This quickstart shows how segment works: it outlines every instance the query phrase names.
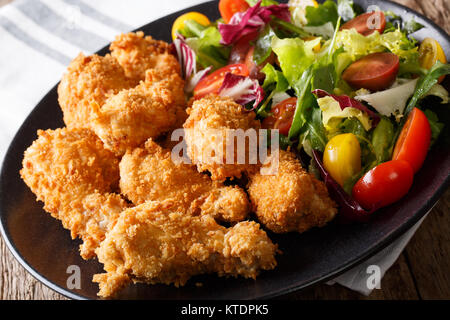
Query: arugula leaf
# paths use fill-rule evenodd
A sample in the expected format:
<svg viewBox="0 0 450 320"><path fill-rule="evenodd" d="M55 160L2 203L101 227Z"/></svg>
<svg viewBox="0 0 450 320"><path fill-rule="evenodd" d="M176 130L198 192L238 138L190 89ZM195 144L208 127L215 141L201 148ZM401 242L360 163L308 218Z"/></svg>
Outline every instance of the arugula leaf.
<svg viewBox="0 0 450 320"><path fill-rule="evenodd" d="M297 98L297 103L296 110L294 114L293 120L288 136L289 139L298 136L302 128L306 121L305 112L308 104L317 102L314 96L311 92L311 82L313 66L311 65L303 72L301 78L290 85L294 88Z"/></svg>
<svg viewBox="0 0 450 320"><path fill-rule="evenodd" d="M436 142L444 127L444 123L439 122L439 120L436 114L432 111L428 109L424 111L424 112L430 124L432 134L430 148Z"/></svg>
<svg viewBox="0 0 450 320"><path fill-rule="evenodd" d="M312 90L320 89L324 90L328 92L333 92L335 85L336 76L335 67L333 64L327 64L329 65L320 66L314 69L312 80Z"/></svg>
<svg viewBox="0 0 450 320"><path fill-rule="evenodd" d="M382 117L376 128L374 130L372 136L372 143L376 157L377 163L379 164L385 162L391 158L391 154L390 152L394 137L394 126L390 120L386 117Z"/></svg>
<svg viewBox="0 0 450 320"><path fill-rule="evenodd" d="M317 7L307 6L305 11L307 11L305 15L309 26L319 26L324 24L329 21L333 23L333 26L335 26L339 16L337 6L335 2L330 0L328 0L321 4Z"/></svg>
<svg viewBox="0 0 450 320"><path fill-rule="evenodd" d="M415 32L423 28L424 26L421 24L415 21L414 18L411 18L411 19L405 22L403 22L403 30L408 34L414 33Z"/></svg>
<svg viewBox="0 0 450 320"><path fill-rule="evenodd" d="M415 88L415 92L408 104L405 110L405 118L409 112L417 105L418 101L426 95L430 90L438 81L441 76L450 74L450 64L444 64L439 61L437 61L430 70L429 70L427 74L419 78Z"/></svg>
<svg viewBox="0 0 450 320"><path fill-rule="evenodd" d="M272 39L275 34L270 25L266 25L266 26L260 37L258 39L255 44L255 47L253 55L253 59L256 64L259 65L263 63L269 57L272 52Z"/></svg>
<svg viewBox="0 0 450 320"><path fill-rule="evenodd" d="M266 75L263 85L263 89L266 90L274 85L275 85L273 91L278 92L284 92L289 89L289 84L287 80L284 76L282 72L276 70L274 66L270 64L268 64L260 71Z"/></svg>

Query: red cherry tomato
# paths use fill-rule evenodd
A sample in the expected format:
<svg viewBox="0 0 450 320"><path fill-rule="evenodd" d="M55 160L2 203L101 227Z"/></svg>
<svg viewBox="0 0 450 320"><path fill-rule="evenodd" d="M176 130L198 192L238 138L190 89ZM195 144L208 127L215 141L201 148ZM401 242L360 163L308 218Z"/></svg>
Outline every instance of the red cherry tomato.
<svg viewBox="0 0 450 320"><path fill-rule="evenodd" d="M238 12L244 12L250 7L246 1L244 0L220 0L219 5L219 10L222 17L227 24L231 19L234 14Z"/></svg>
<svg viewBox="0 0 450 320"><path fill-rule="evenodd" d="M399 69L399 57L393 53L383 52L381 53L376 53L370 54L351 64L343 73L342 78L351 86L355 89L365 88L373 91L377 91L385 89L391 86L395 80Z"/></svg>
<svg viewBox="0 0 450 320"><path fill-rule="evenodd" d="M297 98L293 97L287 99L272 107L271 111L272 115L264 119L262 123L262 127L268 129L279 129L279 132L284 135L287 136L291 127L297 103Z"/></svg>
<svg viewBox="0 0 450 320"><path fill-rule="evenodd" d="M393 154L393 160L403 160L408 162L412 167L415 173L420 169L426 157L430 145L431 137L431 128L428 120L425 114L420 110L415 107L409 115L396 143Z"/></svg>
<svg viewBox="0 0 450 320"><path fill-rule="evenodd" d="M350 29L354 28L357 32L365 36L369 35L376 31L377 31L381 34L384 30L386 25L386 21L384 13L380 11L371 12L360 15L349 21L344 24L340 29L341 30L346 29Z"/></svg>
<svg viewBox="0 0 450 320"><path fill-rule="evenodd" d="M391 160L377 166L365 174L354 186L352 192L353 198L363 207L368 210L383 207L393 203L397 201L407 194L412 184L414 172L411 166L408 162L401 160Z"/></svg>
<svg viewBox="0 0 450 320"><path fill-rule="evenodd" d="M231 73L237 75L245 76L245 77L249 76L249 70L245 64L232 64L219 69L207 76L198 83L194 90L194 98L197 99L201 98L209 94L218 94L221 86L227 73Z"/></svg>

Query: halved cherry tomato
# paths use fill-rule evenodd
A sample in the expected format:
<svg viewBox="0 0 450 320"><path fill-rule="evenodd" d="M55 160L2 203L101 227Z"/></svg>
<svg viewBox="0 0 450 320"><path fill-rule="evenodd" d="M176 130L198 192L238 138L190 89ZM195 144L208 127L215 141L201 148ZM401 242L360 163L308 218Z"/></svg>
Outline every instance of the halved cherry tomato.
<svg viewBox="0 0 450 320"><path fill-rule="evenodd" d="M447 61L445 54L439 42L432 38L427 37L423 40L419 48L419 61L422 68L430 69L438 61L439 61L445 64ZM438 79L439 83L443 81L445 77L445 74Z"/></svg>
<svg viewBox="0 0 450 320"><path fill-rule="evenodd" d="M325 168L337 183L343 186L346 181L361 171L361 150L359 142L356 136L350 132L345 134L340 134L330 139L325 148L323 156L323 163Z"/></svg>
<svg viewBox="0 0 450 320"><path fill-rule="evenodd" d="M220 0L219 5L219 10L222 17L227 24L231 19L234 14L238 12L244 12L250 7L248 3L244 0Z"/></svg>
<svg viewBox="0 0 450 320"><path fill-rule="evenodd" d="M287 99L272 107L271 111L272 115L264 119L262 123L262 127L268 129L278 129L280 133L287 136L291 127L297 103L297 98L293 97Z"/></svg>
<svg viewBox="0 0 450 320"><path fill-rule="evenodd" d="M366 173L354 186L352 192L353 198L363 207L368 210L375 209L389 205L397 201L407 194L412 184L414 173L412 167L408 162L401 160L391 160L377 166Z"/></svg>
<svg viewBox="0 0 450 320"><path fill-rule="evenodd" d="M387 52L376 53L370 54L351 64L343 73L342 78L351 86L355 89L365 88L373 91L377 91L385 89L391 86L395 80L399 69L399 59L397 55Z"/></svg>
<svg viewBox="0 0 450 320"><path fill-rule="evenodd" d="M198 12L189 12L178 17L175 21L172 27L172 37L174 41L177 37L177 35L176 35L178 31L183 29L185 21L189 20L193 20L200 24L204 26L207 26L211 24L211 23L207 16Z"/></svg>
<svg viewBox="0 0 450 320"><path fill-rule="evenodd" d="M393 154L393 160L403 160L408 162L416 173L422 165L426 157L431 139L431 130L429 122L425 114L419 108L414 108L409 115L396 143Z"/></svg>
<svg viewBox="0 0 450 320"><path fill-rule="evenodd" d="M198 83L194 90L194 98L197 99L201 98L209 94L217 94L222 84L227 73L231 73L237 75L245 76L245 77L249 76L249 70L245 64L232 64L219 69L207 76Z"/></svg>
<svg viewBox="0 0 450 320"><path fill-rule="evenodd" d="M354 28L357 32L365 36L369 35L376 31L377 31L381 34L384 30L386 25L386 21L384 13L381 11L377 11L375 12L369 12L358 16L342 25L341 30L346 29L350 29Z"/></svg>

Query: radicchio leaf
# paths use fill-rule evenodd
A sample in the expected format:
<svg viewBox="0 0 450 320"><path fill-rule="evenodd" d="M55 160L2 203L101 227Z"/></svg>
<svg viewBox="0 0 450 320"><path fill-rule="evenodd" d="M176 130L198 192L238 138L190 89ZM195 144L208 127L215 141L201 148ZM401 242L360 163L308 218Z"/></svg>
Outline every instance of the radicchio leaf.
<svg viewBox="0 0 450 320"><path fill-rule="evenodd" d="M290 13L288 5L286 4L273 5L261 7L261 0L254 6L250 8L245 12L238 12L234 14L228 24L218 23L218 29L222 37L221 44L226 45L230 45L234 43L244 36L252 33L258 30L270 21L272 15L278 18L290 22Z"/></svg>
<svg viewBox="0 0 450 320"><path fill-rule="evenodd" d="M336 100L339 104L341 108L341 110L343 110L348 107L350 107L358 109L368 114L372 119L372 127L376 127L381 119L379 115L376 113L367 108L365 105L358 101L349 97L344 95L340 96L330 94L324 90L318 89L317 89L312 92L315 95L320 98L327 96L329 96Z"/></svg>
<svg viewBox="0 0 450 320"><path fill-rule="evenodd" d="M322 153L317 150L313 150L313 158L318 169L319 169L322 179L323 179L331 197L334 200L338 203L339 207L339 214L342 222L351 222L355 221L362 222L367 222L372 214L374 212L379 208L373 208L372 210L368 211L365 209L355 200L348 194L344 190L331 176L326 170L323 164L322 159Z"/></svg>
<svg viewBox="0 0 450 320"><path fill-rule="evenodd" d="M212 70L212 66L209 66L209 67L198 72L193 75L193 76L186 80L185 88L185 92L192 92L200 81L207 76L208 73Z"/></svg>
<svg viewBox="0 0 450 320"><path fill-rule="evenodd" d="M264 91L257 80L252 80L251 78L233 74L228 72L225 76L223 82L219 91L219 96L232 98L237 104L245 105L253 101L254 101L252 111L261 103L264 98Z"/></svg>
<svg viewBox="0 0 450 320"><path fill-rule="evenodd" d="M196 63L196 55L194 50L190 48L185 39L182 35L178 34L176 38L173 43L177 57L181 67L183 77L186 81L185 88L185 92L189 93L193 91L195 87L211 70L212 66L209 67L197 72Z"/></svg>
<svg viewBox="0 0 450 320"><path fill-rule="evenodd" d="M177 38L173 41L176 51L178 60L181 66L182 74L185 79L188 79L191 75L196 73L196 55L194 51L187 44L184 37L177 33Z"/></svg>

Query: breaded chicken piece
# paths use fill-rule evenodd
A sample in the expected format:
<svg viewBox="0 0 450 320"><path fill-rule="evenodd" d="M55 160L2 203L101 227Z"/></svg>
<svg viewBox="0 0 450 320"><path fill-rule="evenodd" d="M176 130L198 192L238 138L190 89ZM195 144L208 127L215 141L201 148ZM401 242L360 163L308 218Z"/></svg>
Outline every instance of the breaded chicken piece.
<svg viewBox="0 0 450 320"><path fill-rule="evenodd" d="M23 168L20 173L22 178L25 182L36 195L37 199L44 202L44 209L50 213L55 218L61 220L64 227L70 230L73 238L81 237L84 242L80 249L82 257L86 259L94 256L94 250L104 238L106 230L113 225L120 212L127 207L126 202L118 195L110 192L117 190L119 180L118 159L110 152L104 149L101 141L91 131L84 129L65 129L38 131L38 138L25 152L23 162Z"/></svg>
<svg viewBox="0 0 450 320"><path fill-rule="evenodd" d="M111 42L110 49L112 55L124 69L127 76L137 81L145 80L146 71L150 69L156 69L161 76L165 77L175 73L180 74L180 66L175 56L170 53L170 45L163 41L155 40L150 36L144 36L144 32L140 31L135 33L122 34L116 37L115 41Z"/></svg>
<svg viewBox="0 0 450 320"><path fill-rule="evenodd" d="M184 93L181 92L182 97L177 96L177 92L176 85L183 87L184 82L178 74L171 75L168 79L160 80L149 74L148 81L142 82L134 88L122 91L108 99L101 108L97 104L93 106L93 110L94 114L91 126L94 131L104 143L106 148L112 151L117 155L121 156L125 153L127 149L132 149L141 145L149 138L156 138L162 134L172 129L176 122L178 121L177 116L178 108L185 108L182 104L184 101Z"/></svg>
<svg viewBox="0 0 450 320"><path fill-rule="evenodd" d="M135 86L138 82L132 80L127 78L123 69L111 55L101 56L96 55L86 56L79 54L70 64L58 87L58 100L64 115L64 121L68 128L89 128L92 114L91 104L94 102L101 106L109 96L116 94L121 90L130 88Z"/></svg>
<svg viewBox="0 0 450 320"><path fill-rule="evenodd" d="M176 205L170 201L160 202L150 201L123 212L113 229L108 232L106 238L96 251L99 261L104 264L105 273L94 275L94 281L99 283L100 290L99 295L103 297L111 296L132 281L137 282L172 284L176 286L184 285L191 276L206 273L216 273L220 276L242 276L246 278L255 278L261 270L270 270L276 267L275 255L278 247L273 244L264 231L260 229L259 224L249 221L241 222L228 229L217 224L211 216L194 216L178 211Z"/></svg>
<svg viewBox="0 0 450 320"><path fill-rule="evenodd" d="M280 150L278 173L275 175L264 175L259 172L251 176L248 186L248 191L253 209L257 216L259 221L269 229L274 232L281 233L296 231L301 233L313 227L321 227L333 219L337 212L336 204L330 199L325 184L317 179L302 168L301 164L292 152Z"/></svg>
<svg viewBox="0 0 450 320"><path fill-rule="evenodd" d="M194 101L191 108L188 108L187 112L189 116L184 125L185 131L185 139L188 149L188 153L189 157L196 166L199 172L209 171L213 180L223 181L227 178L240 178L243 172L249 171L256 165L257 155L257 149L250 149L248 141L246 138L240 142L232 136L241 133L247 133L247 129L253 129L254 138L257 139L260 126L260 122L255 119L255 113L246 111L244 107L236 103L231 99L211 95L204 98ZM257 146L257 140L255 140L253 146ZM244 158L238 159L240 153ZM250 159L249 155L256 158Z"/></svg>
<svg viewBox="0 0 450 320"><path fill-rule="evenodd" d="M120 163L120 185L121 193L137 206L149 200L160 201L171 199L183 211L195 215L199 210L202 215L210 215L221 220L232 222L242 221L249 213L250 205L246 193L240 187L226 186L217 182L213 182L207 175L199 173L194 166L183 163L176 163L172 160L170 151L163 149L150 139L145 144L145 148L137 148L125 154Z"/></svg>

